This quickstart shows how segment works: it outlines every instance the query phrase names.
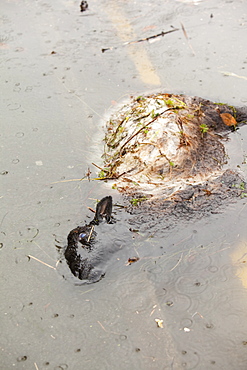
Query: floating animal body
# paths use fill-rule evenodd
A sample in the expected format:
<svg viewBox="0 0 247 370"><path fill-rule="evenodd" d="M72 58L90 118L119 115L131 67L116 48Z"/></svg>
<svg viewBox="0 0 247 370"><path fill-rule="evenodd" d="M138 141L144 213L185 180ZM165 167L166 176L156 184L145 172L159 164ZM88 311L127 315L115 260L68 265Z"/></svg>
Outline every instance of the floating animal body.
<svg viewBox="0 0 247 370"><path fill-rule="evenodd" d="M111 216L112 210L112 196L106 196L97 204L95 216L91 222L81 227L79 226L71 231L70 232L67 238L67 246L64 254L68 265L73 275L82 280L87 280L93 282L99 281L104 276L104 272L96 267L100 262L94 247L95 247L96 238L97 234L94 227L105 219L107 224L112 222Z"/></svg>

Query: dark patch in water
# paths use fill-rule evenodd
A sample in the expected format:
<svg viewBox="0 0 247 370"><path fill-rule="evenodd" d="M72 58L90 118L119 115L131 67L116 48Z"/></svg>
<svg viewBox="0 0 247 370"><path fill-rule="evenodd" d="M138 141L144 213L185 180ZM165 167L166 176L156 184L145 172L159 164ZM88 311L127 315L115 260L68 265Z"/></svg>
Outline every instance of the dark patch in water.
<svg viewBox="0 0 247 370"><path fill-rule="evenodd" d="M134 216L130 224L137 226L142 230L148 228L152 233L154 228L161 228L161 222L163 228L167 230L176 226L178 222L194 220L199 219L213 213L219 213L223 211L223 206L246 193L246 184L241 176L238 172L230 170L226 170L223 174L214 180L203 183L194 186L190 185L186 188L173 194L169 199L165 199L165 195L160 194L152 200L152 196L147 197L146 201L141 202L139 206L132 206L130 201L133 197L137 198L143 196L142 192L124 196L127 201L127 211Z"/></svg>
<svg viewBox="0 0 247 370"><path fill-rule="evenodd" d="M69 234L67 240L68 240L68 244L64 254L68 265L73 275L82 280L87 280L91 282L96 282L102 279L105 273L101 270L97 270L97 266L101 262L97 255L97 244L95 244L95 239L97 234L94 230L94 226L99 224L105 218L107 223L111 223L112 203L112 196L106 196L97 205L95 216L93 220L87 225L73 229Z"/></svg>

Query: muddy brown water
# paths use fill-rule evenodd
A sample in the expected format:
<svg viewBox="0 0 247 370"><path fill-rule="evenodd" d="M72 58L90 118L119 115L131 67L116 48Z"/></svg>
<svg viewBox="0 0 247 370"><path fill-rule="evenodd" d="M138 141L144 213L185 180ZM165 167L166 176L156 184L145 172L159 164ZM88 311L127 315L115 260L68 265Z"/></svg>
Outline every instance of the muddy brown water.
<svg viewBox="0 0 247 370"><path fill-rule="evenodd" d="M246 44L247 6L245 1L141 1L113 1L90 0L88 10L82 14L76 1L2 1L1 6L1 137L1 352L0 369L203 369L246 369L247 352L247 258L246 199L241 199L198 221L178 224L175 228L166 231L160 222L161 233L150 237L148 230L138 234L129 230L128 215L121 209L116 212L117 224L102 226L101 236L109 245L110 250L116 246L118 251L112 254L105 278L97 284L76 287L64 261L56 267L69 230L93 217L87 207L95 207L94 200L110 193L116 202L121 202L120 196L104 184L93 181L66 181L82 178L90 167L93 178L98 172L90 163L101 163L103 129L102 122L110 107L131 94L162 90L199 96L232 105L245 106L247 101ZM231 140L226 144L229 156L228 167L240 170L246 176L246 158L247 128L243 127L231 135ZM180 28L182 22L189 38L189 44L180 30L150 43L140 43L122 47L122 43L166 31L172 26ZM140 261L126 267L127 259L139 255ZM101 48L119 45L117 49L102 54ZM157 326L156 319L163 320L163 328Z"/></svg>

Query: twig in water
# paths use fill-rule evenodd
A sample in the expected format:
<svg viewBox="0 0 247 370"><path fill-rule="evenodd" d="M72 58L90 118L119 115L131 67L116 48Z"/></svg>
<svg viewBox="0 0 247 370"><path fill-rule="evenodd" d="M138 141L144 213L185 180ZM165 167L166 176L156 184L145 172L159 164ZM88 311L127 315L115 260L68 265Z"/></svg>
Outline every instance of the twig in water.
<svg viewBox="0 0 247 370"><path fill-rule="evenodd" d="M104 168L103 168L99 166L94 163L91 164L93 165L97 168L103 171L104 171Z"/></svg>
<svg viewBox="0 0 247 370"><path fill-rule="evenodd" d="M120 155L121 155L123 148L136 136L143 130L145 129L152 123L156 120L163 114L168 111L176 109L178 109L178 107L171 107L173 108L169 108L160 113L153 119L145 125L142 127L127 140L121 147L119 151Z"/></svg>
<svg viewBox="0 0 247 370"><path fill-rule="evenodd" d="M238 213L238 217L240 214L244 209L246 205L246 202Z"/></svg>
<svg viewBox="0 0 247 370"><path fill-rule="evenodd" d="M46 265L46 266L51 268L55 270L56 270L56 268L40 260L33 256L29 255L26 256L30 259L31 258L41 263L42 264Z"/></svg>
<svg viewBox="0 0 247 370"><path fill-rule="evenodd" d="M197 314L198 315L202 318L204 318L200 313L196 311L192 316L192 318Z"/></svg>
<svg viewBox="0 0 247 370"><path fill-rule="evenodd" d="M125 208L126 208L128 207L120 204L114 204L114 207ZM137 253L138 253L138 252L137 251Z"/></svg>
<svg viewBox="0 0 247 370"><path fill-rule="evenodd" d="M247 77L245 76L238 75L234 73L226 71L220 71L223 75L228 76L240 78L247 80Z"/></svg>
<svg viewBox="0 0 247 370"><path fill-rule="evenodd" d="M90 289L84 292L80 293L80 295L83 295L94 290L95 290L95 288L91 288L93 289Z"/></svg>
<svg viewBox="0 0 247 370"><path fill-rule="evenodd" d="M90 234L89 234L87 242L89 242L93 231L94 229L94 224L91 228Z"/></svg>
<svg viewBox="0 0 247 370"><path fill-rule="evenodd" d="M96 213L96 211L90 207L87 207L91 212Z"/></svg>
<svg viewBox="0 0 247 370"><path fill-rule="evenodd" d="M47 255L45 256L48 256L52 261L56 261L47 253L46 253L44 249L40 247L40 245L35 241L31 241L41 250L42 250L43 253Z"/></svg>
<svg viewBox="0 0 247 370"><path fill-rule="evenodd" d="M98 321L97 322L106 333L114 334L119 335L119 333L107 330L105 328L101 323L102 322Z"/></svg>
<svg viewBox="0 0 247 370"><path fill-rule="evenodd" d="M150 41L148 40L156 38L160 36L164 37L163 36L165 35L179 30L180 29L176 28L165 32L163 30L161 33L151 36L137 40L128 42L126 42L119 46L124 46L133 44L145 41ZM114 50L120 47L118 46L114 47L102 48L102 53L109 50Z"/></svg>
<svg viewBox="0 0 247 370"><path fill-rule="evenodd" d="M73 95L80 101L85 105L94 113L101 118L103 117L98 113L90 106L83 100L81 99L79 95L77 95L74 91ZM56 75L57 80L61 82L62 85L68 93L72 93L72 91L66 87L66 86L61 79L59 79Z"/></svg>
<svg viewBox="0 0 247 370"><path fill-rule="evenodd" d="M86 178L83 178L79 179L73 179L63 180L50 183L52 184L64 183L69 182L78 181L89 180ZM95 179L90 179L93 180Z"/></svg>
<svg viewBox="0 0 247 370"><path fill-rule="evenodd" d="M152 316L157 307L157 304L153 306L153 310L151 311L150 316Z"/></svg>
<svg viewBox="0 0 247 370"><path fill-rule="evenodd" d="M6 212L6 213L3 217L1 221L0 226L1 227L3 222L5 218L9 212Z"/></svg>
<svg viewBox="0 0 247 370"><path fill-rule="evenodd" d="M87 173L86 171L84 178L83 176L81 180L83 180L87 178L90 183L90 178L91 180L90 176L92 173L89 167L88 168Z"/></svg>
<svg viewBox="0 0 247 370"><path fill-rule="evenodd" d="M182 29L183 32L189 46L192 51L193 55L195 55L194 49L193 48L190 42L186 31L184 25L180 22Z"/></svg>
<svg viewBox="0 0 247 370"><path fill-rule="evenodd" d="M61 261L60 259L58 260L57 261L55 267L56 265L56 269L57 267Z"/></svg>
<svg viewBox="0 0 247 370"><path fill-rule="evenodd" d="M170 273L172 271L178 266L182 259L183 255L183 253L182 253L176 265L171 269L170 268Z"/></svg>

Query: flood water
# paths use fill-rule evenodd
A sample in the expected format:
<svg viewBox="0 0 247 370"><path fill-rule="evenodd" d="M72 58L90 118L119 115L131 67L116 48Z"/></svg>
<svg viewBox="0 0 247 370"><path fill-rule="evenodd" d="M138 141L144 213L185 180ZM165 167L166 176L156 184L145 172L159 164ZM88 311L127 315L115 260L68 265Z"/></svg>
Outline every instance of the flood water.
<svg viewBox="0 0 247 370"><path fill-rule="evenodd" d="M0 369L14 369L122 369L232 369L245 370L247 366L247 258L246 197L224 206L219 212L194 222L182 222L166 232L165 225L160 224L160 233L151 236L147 225L144 233L130 232L129 216L122 208L114 207L115 224L100 226L101 237L113 252L108 264L105 277L96 284L77 286L64 260L59 262L69 231L93 218L87 207L95 208L95 200L111 194L115 203L122 204L121 196L105 183L88 180L85 176L89 168L93 179L99 172L93 164L102 165L103 123L110 110L127 97L153 91L164 91L194 95L237 106L245 106L247 102L247 59L246 52L247 4L245 0L192 1L158 0L148 1L108 0L88 0L89 9L81 14L78 2L73 0L1 0L0 76L1 82L1 245L1 341ZM227 167L237 169L247 176L247 128L243 127L231 134L227 147L229 158ZM171 26L180 29L163 37L126 46L122 44L170 30ZM141 257L137 263L127 266L127 259L136 256ZM181 22L187 32L188 40L181 29ZM102 48L115 47L102 53ZM159 328L156 320L164 320Z"/></svg>

